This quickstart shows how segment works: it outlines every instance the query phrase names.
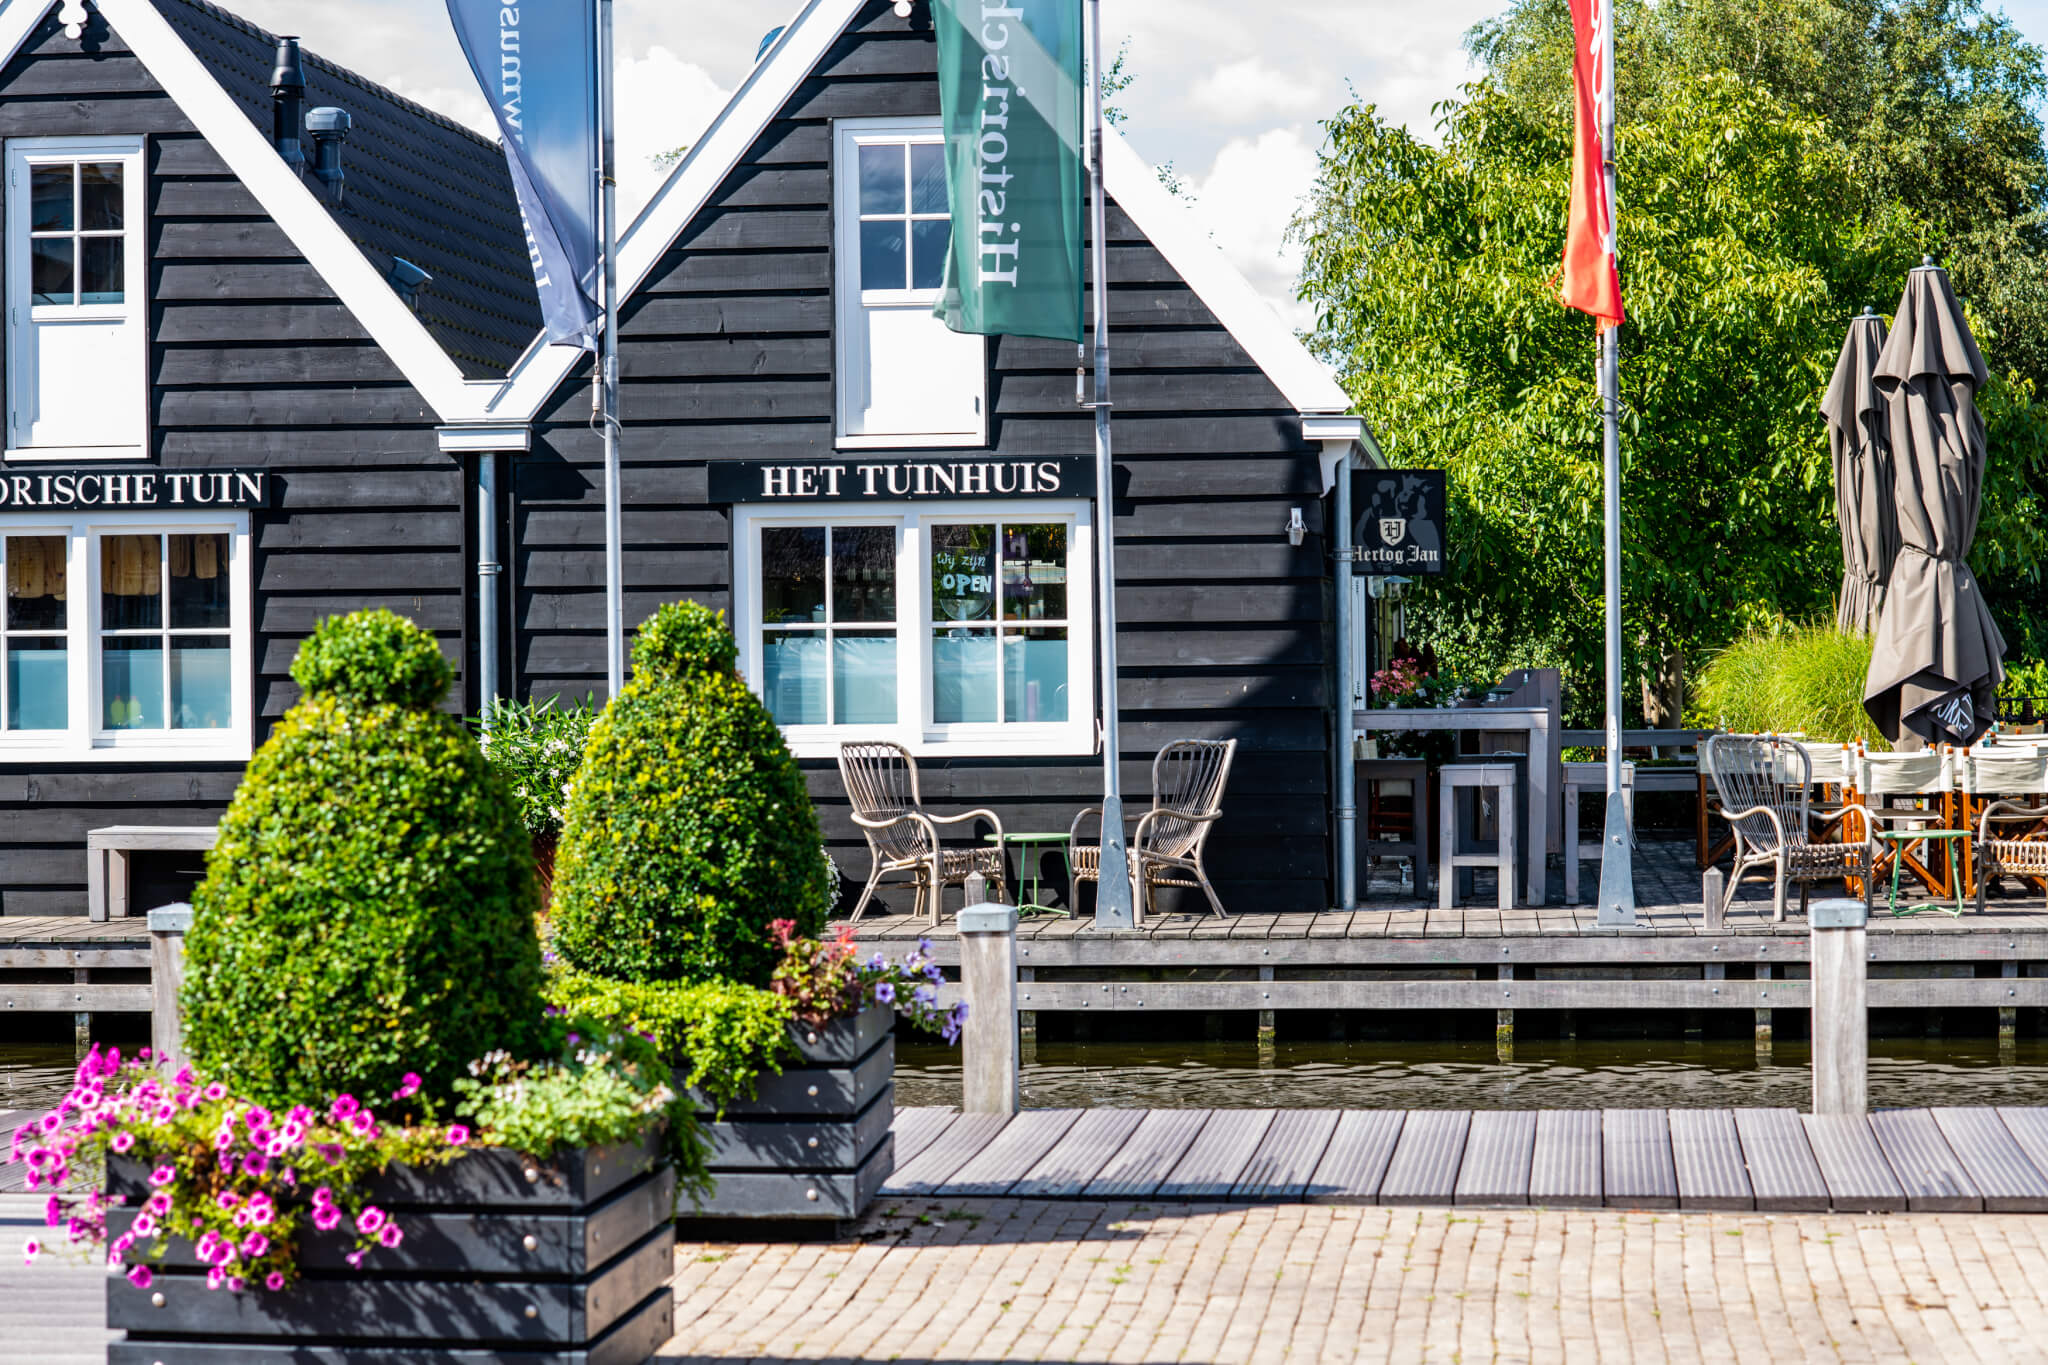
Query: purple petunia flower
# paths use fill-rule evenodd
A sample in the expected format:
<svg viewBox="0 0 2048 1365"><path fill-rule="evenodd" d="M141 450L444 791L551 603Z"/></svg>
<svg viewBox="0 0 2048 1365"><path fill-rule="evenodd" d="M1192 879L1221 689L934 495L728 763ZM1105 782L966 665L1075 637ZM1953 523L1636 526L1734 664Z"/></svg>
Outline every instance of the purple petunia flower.
<svg viewBox="0 0 2048 1365"><path fill-rule="evenodd" d="M896 998L896 989L893 983L885 980L877 983L874 990L874 998L878 1004L891 1004Z"/></svg>

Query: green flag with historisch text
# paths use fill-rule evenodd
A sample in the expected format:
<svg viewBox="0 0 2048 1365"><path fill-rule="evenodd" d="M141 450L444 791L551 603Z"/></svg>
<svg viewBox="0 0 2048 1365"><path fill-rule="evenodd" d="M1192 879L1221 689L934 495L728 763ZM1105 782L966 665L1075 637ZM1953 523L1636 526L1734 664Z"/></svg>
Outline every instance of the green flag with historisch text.
<svg viewBox="0 0 2048 1365"><path fill-rule="evenodd" d="M930 0L936 36L952 235L942 291L933 312L956 332L1082 340L1082 0Z"/></svg>

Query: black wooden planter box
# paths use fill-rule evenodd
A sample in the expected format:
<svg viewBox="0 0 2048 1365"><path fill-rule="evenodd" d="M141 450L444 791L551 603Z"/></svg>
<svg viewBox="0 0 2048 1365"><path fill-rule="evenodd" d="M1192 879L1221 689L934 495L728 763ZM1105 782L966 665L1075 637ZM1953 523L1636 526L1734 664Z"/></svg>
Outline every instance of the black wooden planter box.
<svg viewBox="0 0 2048 1365"><path fill-rule="evenodd" d="M540 1164L503 1150L479 1149L437 1170L394 1168L374 1187L371 1201L395 1214L405 1235L401 1247L374 1249L355 1270L344 1263L353 1239L310 1231L301 1240L302 1278L285 1291L211 1291L187 1241L175 1241L147 1290L117 1276L108 1280L108 1327L126 1334L109 1345L108 1365L439 1365L445 1361L513 1365L638 1365L673 1334L674 1174L662 1155L662 1135L653 1131L640 1145L579 1149ZM109 1173L110 1192L132 1196L130 1206L109 1218L113 1235L125 1230L146 1190L146 1167L115 1157Z"/></svg>
<svg viewBox="0 0 2048 1365"><path fill-rule="evenodd" d="M798 1024L791 1029L800 1059L778 1076L761 1078L754 1098L729 1105L720 1119L706 1096L696 1096L710 1146L709 1166L717 1187L713 1195L693 1212L707 1218L848 1220L858 1218L874 1200L893 1169L893 1009L877 1005L856 1016L835 1020L815 1030Z"/></svg>

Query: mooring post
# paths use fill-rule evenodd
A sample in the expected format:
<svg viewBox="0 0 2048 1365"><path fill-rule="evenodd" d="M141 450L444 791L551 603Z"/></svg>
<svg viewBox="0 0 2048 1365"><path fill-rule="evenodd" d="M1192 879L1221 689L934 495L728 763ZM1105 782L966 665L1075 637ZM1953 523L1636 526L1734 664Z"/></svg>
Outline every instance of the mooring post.
<svg viewBox="0 0 2048 1365"><path fill-rule="evenodd" d="M147 917L151 948L151 979L152 989L151 1044L154 1059L160 1064L182 1054L182 1028L178 997L182 981L185 939L193 921L193 912L189 904L179 903L150 910Z"/></svg>
<svg viewBox="0 0 2048 1365"><path fill-rule="evenodd" d="M1021 1063L1025 1065L1035 1064L1037 1047L1037 1010L1020 1009L1018 1013ZM1032 984L1035 980L1035 969L1027 966L1021 966L1018 971L1019 984Z"/></svg>
<svg viewBox="0 0 2048 1365"><path fill-rule="evenodd" d="M1263 1008L1258 1011L1256 1040L1259 1054L1259 1065L1263 1068L1269 1068L1273 1065L1276 1045L1276 1012L1270 1008ZM1271 966L1261 966L1258 970L1258 978L1262 985L1270 985L1274 979L1275 973ZM1262 997L1269 1000L1271 991L1262 991Z"/></svg>
<svg viewBox="0 0 2048 1365"><path fill-rule="evenodd" d="M1868 1111L1867 961L1866 948L1868 907L1859 898L1815 901L1810 907L1811 939L1811 1017L1814 1114L1863 1115Z"/></svg>
<svg viewBox="0 0 2048 1365"><path fill-rule="evenodd" d="M1503 1005L1496 1010L1496 1053L1498 1062L1511 1063L1514 1059L1515 1037L1515 1011L1511 1006ZM1498 966L1497 979L1503 984L1500 989L1503 1001L1511 1000L1516 969L1510 964L1503 963Z"/></svg>
<svg viewBox="0 0 2048 1365"><path fill-rule="evenodd" d="M1710 866L1702 876L1703 929L1708 932L1722 932L1725 926L1724 904L1725 890L1724 874L1718 867Z"/></svg>
<svg viewBox="0 0 2048 1365"><path fill-rule="evenodd" d="M963 1112L1012 1114L1019 1109L1020 1075L1016 932L1018 912L1015 908L982 902L966 905L957 918L961 957L961 986L968 1010L963 1032ZM975 900L976 887L970 887L970 901Z"/></svg>
<svg viewBox="0 0 2048 1365"><path fill-rule="evenodd" d="M2002 1062L2004 1053L2012 1052L2016 1047L2017 1019L2017 1007L2010 1005L1999 1007L1997 1040ZM2007 999L2016 999L2016 987L2012 983L2019 975L2019 963L2012 961L2001 964L2001 976L2007 980Z"/></svg>
<svg viewBox="0 0 2048 1365"><path fill-rule="evenodd" d="M1773 1010L1767 1006L1754 1010L1755 1050L1759 1063L1769 1064L1773 1053L1774 1043ZM1770 964L1759 963L1755 970L1758 982L1770 982L1773 977L1773 970ZM1763 994L1768 996L1768 990L1764 987Z"/></svg>

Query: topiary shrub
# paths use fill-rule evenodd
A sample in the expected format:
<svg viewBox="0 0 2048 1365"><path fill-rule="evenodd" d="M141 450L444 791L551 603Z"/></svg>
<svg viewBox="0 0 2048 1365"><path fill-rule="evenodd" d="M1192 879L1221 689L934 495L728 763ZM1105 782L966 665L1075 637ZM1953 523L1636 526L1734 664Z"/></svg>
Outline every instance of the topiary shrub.
<svg viewBox="0 0 2048 1365"><path fill-rule="evenodd" d="M769 924L790 918L805 935L821 931L830 903L818 823L800 770L769 713L734 671L737 649L721 615L694 602L662 606L635 639L633 676L594 725L567 807L555 871L552 945L567 963L589 973L629 981L730 979L764 987L779 957Z"/></svg>
<svg viewBox="0 0 2048 1365"><path fill-rule="evenodd" d="M195 893L182 992L187 1050L202 1074L266 1104L312 1103L342 1091L382 1101L409 1071L421 1074L429 1093L444 1094L470 1061L497 1047L519 1052L532 1041L543 1008L531 848L512 797L459 719L433 710L452 675L431 634L381 609L327 619L300 650L291 672L305 693L253 759L221 825L205 879Z"/></svg>

